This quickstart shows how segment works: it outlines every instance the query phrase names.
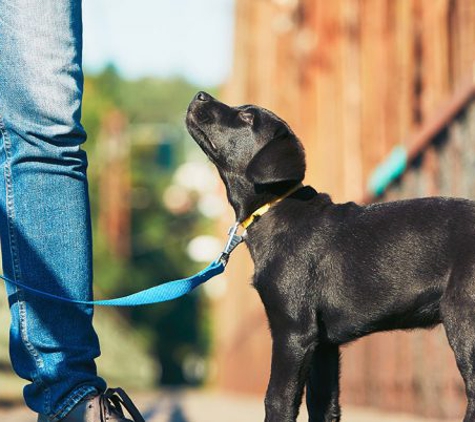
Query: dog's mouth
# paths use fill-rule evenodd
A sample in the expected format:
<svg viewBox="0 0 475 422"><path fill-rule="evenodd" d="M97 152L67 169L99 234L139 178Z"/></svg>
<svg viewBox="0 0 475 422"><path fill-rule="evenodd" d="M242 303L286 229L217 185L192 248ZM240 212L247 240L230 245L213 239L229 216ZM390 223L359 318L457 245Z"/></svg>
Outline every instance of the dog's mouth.
<svg viewBox="0 0 475 422"><path fill-rule="evenodd" d="M210 146L212 150L217 151L217 147L216 146L213 142L202 129L198 126L196 126L196 129L205 142L207 142L209 146Z"/></svg>
<svg viewBox="0 0 475 422"><path fill-rule="evenodd" d="M201 125L211 121L211 120L208 116L199 114L194 112L190 109L188 109L186 120L187 127L190 133L197 143L202 147L209 146L212 151L217 151L217 146L209 137L206 133L201 127Z"/></svg>

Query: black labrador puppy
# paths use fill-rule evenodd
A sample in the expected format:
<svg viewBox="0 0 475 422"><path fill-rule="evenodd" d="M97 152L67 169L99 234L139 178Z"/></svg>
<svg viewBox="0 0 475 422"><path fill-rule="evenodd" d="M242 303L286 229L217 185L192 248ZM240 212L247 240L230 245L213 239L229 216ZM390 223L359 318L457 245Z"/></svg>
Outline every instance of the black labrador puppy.
<svg viewBox="0 0 475 422"><path fill-rule="evenodd" d="M264 304L273 340L271 375L265 400L266 422L288 422L296 420L305 385L307 389L307 404L310 421L340 421L339 390L339 346L378 331L432 327L439 323L443 324L465 383L468 400L465 422L475 422L475 203L464 199L428 198L361 206L354 203L334 204L327 194L320 193L308 186L300 186L306 167L303 147L287 124L270 111L256 106L229 107L203 92L199 92L189 105L186 121L189 132L216 167L226 187L228 199L235 212L237 221L250 223L245 240L255 265L253 283ZM247 220L266 203L270 208Z"/></svg>

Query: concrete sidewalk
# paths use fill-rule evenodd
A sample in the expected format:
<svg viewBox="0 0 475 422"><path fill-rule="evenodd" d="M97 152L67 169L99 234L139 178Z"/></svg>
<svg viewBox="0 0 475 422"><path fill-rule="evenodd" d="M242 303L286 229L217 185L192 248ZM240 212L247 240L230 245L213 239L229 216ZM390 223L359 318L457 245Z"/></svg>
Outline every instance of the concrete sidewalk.
<svg viewBox="0 0 475 422"><path fill-rule="evenodd" d="M135 402L142 412L147 422L262 422L264 418L263 406L262 401L254 397L225 394L204 390L178 390L176 391L166 391L151 393L141 393L131 394ZM389 414L371 410L348 407L344 407L343 422L436 422L433 420L425 419L399 414ZM0 422L37 422L34 414L23 407L15 407L10 409L0 409ZM302 414L298 417L298 422L306 422L308 416L302 406Z"/></svg>

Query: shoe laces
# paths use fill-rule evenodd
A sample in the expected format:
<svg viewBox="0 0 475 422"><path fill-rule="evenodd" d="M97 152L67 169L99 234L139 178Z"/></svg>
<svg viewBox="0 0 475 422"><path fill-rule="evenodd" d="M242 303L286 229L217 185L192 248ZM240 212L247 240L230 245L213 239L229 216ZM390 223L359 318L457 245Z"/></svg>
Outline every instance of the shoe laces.
<svg viewBox="0 0 475 422"><path fill-rule="evenodd" d="M101 416L101 420L107 421L110 415L118 415L126 420L123 409L125 408L134 421L132 422L146 422L130 398L122 388L109 388L100 398Z"/></svg>

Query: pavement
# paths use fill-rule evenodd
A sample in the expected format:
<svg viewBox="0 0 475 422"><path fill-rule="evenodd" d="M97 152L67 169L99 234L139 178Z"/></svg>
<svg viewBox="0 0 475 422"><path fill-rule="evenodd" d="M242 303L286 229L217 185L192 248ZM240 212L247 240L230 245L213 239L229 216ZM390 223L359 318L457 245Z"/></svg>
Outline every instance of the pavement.
<svg viewBox="0 0 475 422"><path fill-rule="evenodd" d="M232 395L208 390L178 390L176 391L164 391L148 393L140 393L130 394L148 422L258 422L264 420L264 414L262 400L253 396ZM410 415L385 413L369 409L365 409L343 406L343 422L437 422L433 420L418 418ZM18 404L8 407L0 405L0 422L36 422L36 416L24 406ZM297 422L307 422L307 415L303 406ZM456 422L447 420L443 422Z"/></svg>

